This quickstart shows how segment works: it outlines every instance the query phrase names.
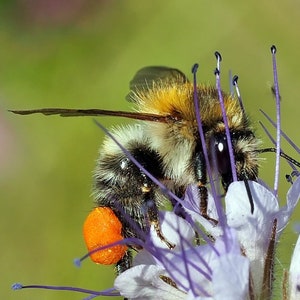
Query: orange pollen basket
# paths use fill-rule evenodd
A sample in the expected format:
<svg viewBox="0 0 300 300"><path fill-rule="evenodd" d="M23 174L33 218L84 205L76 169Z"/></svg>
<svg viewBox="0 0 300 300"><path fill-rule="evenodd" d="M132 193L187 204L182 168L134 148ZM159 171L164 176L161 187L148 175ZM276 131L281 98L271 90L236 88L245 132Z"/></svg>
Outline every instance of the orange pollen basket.
<svg viewBox="0 0 300 300"><path fill-rule="evenodd" d="M87 247L89 251L114 243L118 241L123 240L123 236L121 235L122 225L119 220L111 209L107 207L97 207L92 210L87 217L84 223L83 228L83 233L85 242ZM97 251L90 255L91 259L96 263L101 264L108 265L117 263L124 255L127 249L127 245L122 245L121 244L106 249Z"/></svg>

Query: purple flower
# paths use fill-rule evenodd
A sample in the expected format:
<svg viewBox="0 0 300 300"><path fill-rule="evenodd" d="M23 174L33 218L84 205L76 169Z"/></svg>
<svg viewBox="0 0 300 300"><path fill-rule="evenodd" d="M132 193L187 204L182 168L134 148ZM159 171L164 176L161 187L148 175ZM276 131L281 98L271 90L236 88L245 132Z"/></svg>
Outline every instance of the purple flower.
<svg viewBox="0 0 300 300"><path fill-rule="evenodd" d="M278 199L264 186L256 182L249 182L254 205L253 214L251 211L248 196L244 182L235 182L231 184L225 198L225 226L215 225L203 218L195 204L195 195L193 186L187 191L185 208L191 218L184 220L172 212L166 212L162 214L161 222L162 232L176 247L171 250L159 239L153 229L147 241L147 246L135 258L133 267L117 277L114 286L122 295L131 299L246 299L252 295L256 300L264 295L266 288L270 294L272 286L264 286L268 280L264 274L273 275L273 263L269 264L267 260L274 260L274 249L270 252L271 242L277 242L291 215L300 197L300 178L298 178L287 193L287 201L285 206L279 207ZM300 258L299 251L295 250L290 271L291 293L299 293L300 275L299 267L294 266L299 263ZM202 229L201 233L210 235L210 239L204 245L194 245L194 232L200 233L200 228L196 224L201 224ZM210 203L211 214L215 215L214 203ZM296 245L299 249L300 242Z"/></svg>

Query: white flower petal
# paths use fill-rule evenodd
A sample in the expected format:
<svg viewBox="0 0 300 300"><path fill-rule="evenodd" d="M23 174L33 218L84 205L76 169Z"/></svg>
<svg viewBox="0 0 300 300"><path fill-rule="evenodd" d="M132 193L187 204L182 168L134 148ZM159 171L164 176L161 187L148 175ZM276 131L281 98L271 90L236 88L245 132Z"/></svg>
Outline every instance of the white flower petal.
<svg viewBox="0 0 300 300"><path fill-rule="evenodd" d="M180 289L187 292L191 287L193 285L198 295L202 295L208 293L207 288L209 284L209 279L211 276L211 272L209 264L210 258L212 254L212 249L206 245L185 249L181 252L177 253L170 251L164 258L162 262L166 271L168 272L174 281Z"/></svg>
<svg viewBox="0 0 300 300"><path fill-rule="evenodd" d="M256 291L260 291L263 276L264 260L272 230L274 219L279 210L279 205L276 197L266 188L256 182L248 181L254 204L254 210L252 215L250 203L244 182L235 182L230 185L225 199L227 220L229 226L237 230L238 238L245 254L250 261L251 267L251 271L254 282L254 288Z"/></svg>
<svg viewBox="0 0 300 300"><path fill-rule="evenodd" d="M214 250L210 245L205 245L183 250L180 256L172 251L165 256L164 266L167 271L180 289L187 292L193 290L193 295L207 298L211 295L215 296L215 291L218 286L226 285L232 292L232 286L236 284L234 293L238 295L245 295L246 290L248 293L249 271L249 260L241 255L240 246L235 231L228 229L226 232L226 236L218 238L215 243ZM227 276L223 277L225 270L221 271L228 263L230 267L226 267L226 272L231 274L233 282L229 282ZM222 276L224 280L219 280ZM222 275L218 276L219 271ZM215 275L216 280L213 279Z"/></svg>
<svg viewBox="0 0 300 300"><path fill-rule="evenodd" d="M192 184L187 187L185 194L184 201L185 208L190 211L198 214L199 215L200 210L200 206L199 189L197 185ZM216 209L215 202L210 192L208 190L208 203L207 212L210 217L216 219L218 219L217 211Z"/></svg>
<svg viewBox="0 0 300 300"><path fill-rule="evenodd" d="M221 256L212 266L214 271L213 272L212 284L213 294L215 300L231 300L246 299L249 291L249 260L241 255L229 253Z"/></svg>
<svg viewBox="0 0 300 300"><path fill-rule="evenodd" d="M220 224L216 226L199 215L199 206L197 193L191 188L185 199L189 202L185 208L194 221L201 223L203 227L215 237L215 242L213 246L208 244L195 247L192 243L194 239L194 230L188 222L172 212L164 212L160 217L162 233L168 240L176 245L175 249L170 250L160 238L152 225L145 249L139 252L134 261L135 266L118 276L115 282L115 286L123 296L133 299L161 299L232 300L247 299L249 291L249 281L250 267L254 286L255 296L260 294L262 282L266 251L267 251L275 218L278 222L276 239L280 232L286 225L300 197L300 179L298 178L288 192L286 206L280 209L278 201L271 191L257 182L248 181L253 201L254 211L251 213L251 206L244 182L235 182L230 185L225 198L227 225L223 229ZM290 282L292 299L297 299L300 276L300 241L297 242L290 271ZM171 278L176 283L177 289L160 279L161 275ZM212 215L216 215L214 201L210 198ZM241 248L245 255L241 255Z"/></svg>
<svg viewBox="0 0 300 300"><path fill-rule="evenodd" d="M299 236L295 247L294 250L291 262L289 274L289 280L290 296L290 300L295 300L300 299L300 236Z"/></svg>
<svg viewBox="0 0 300 300"><path fill-rule="evenodd" d="M284 229L288 222L291 216L291 215L295 208L298 203L300 196L300 177L298 177L295 181L292 186L289 190L287 194L287 205L281 208L277 218L278 220L278 231L280 232Z"/></svg>
<svg viewBox="0 0 300 300"><path fill-rule="evenodd" d="M216 240L215 247L218 252L218 255L212 255L212 261L209 263L213 271L212 276L212 288L214 299L218 300L246 299L249 289L249 274L250 264L249 259L245 257L241 254L240 247L236 232L235 230L228 228L224 232L224 238L220 238Z"/></svg>
<svg viewBox="0 0 300 300"><path fill-rule="evenodd" d="M134 258L133 263L134 266L141 265L154 265L158 264L158 262L153 255L152 255L147 251L143 249L144 250L140 250Z"/></svg>
<svg viewBox="0 0 300 300"><path fill-rule="evenodd" d="M196 296L190 291L189 291L187 296L185 300L214 300L214 298L212 297L206 297Z"/></svg>
<svg viewBox="0 0 300 300"><path fill-rule="evenodd" d="M168 241L175 245L175 248L172 250L176 250L179 247L190 247L195 237L195 232L191 225L186 221L172 212L167 211L160 213L160 221L161 231L164 237L166 237ZM169 249L165 242L161 240L158 236L156 231L152 225L150 231L149 239L146 241L152 243L156 247L160 248Z"/></svg>
<svg viewBox="0 0 300 300"><path fill-rule="evenodd" d="M230 185L225 199L227 220L229 226L237 230L240 243L251 253L247 253L247 255L251 260L252 254L255 258L255 253L250 252L256 250L257 246L267 248L268 244L268 239L271 233L275 214L279 211L279 206L276 197L268 190L261 185L250 180L249 183L254 204L254 210L252 214L251 210L250 203L244 182L235 182Z"/></svg>
<svg viewBox="0 0 300 300"><path fill-rule="evenodd" d="M186 298L186 294L163 281L159 276L161 275L165 275L165 271L162 267L151 265L138 265L140 266L133 267L118 276L115 280L114 287L119 291L122 296L132 299L141 300L149 300L154 299L169 300L181 300Z"/></svg>
<svg viewBox="0 0 300 300"><path fill-rule="evenodd" d="M200 204L199 191L197 185L189 185L186 191L184 201L184 206L185 210L191 217L194 222L202 225L206 232L214 237L221 236L222 232L222 228L219 226L217 226L212 222L200 215ZM218 220L217 212L214 200L210 192L208 195L208 203L207 212L209 216L213 219Z"/></svg>

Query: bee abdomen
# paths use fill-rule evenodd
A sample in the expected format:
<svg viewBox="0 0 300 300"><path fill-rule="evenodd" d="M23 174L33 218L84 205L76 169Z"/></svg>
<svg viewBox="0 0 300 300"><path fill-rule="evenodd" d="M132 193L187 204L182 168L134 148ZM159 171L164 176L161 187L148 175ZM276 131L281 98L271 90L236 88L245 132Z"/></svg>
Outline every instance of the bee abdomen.
<svg viewBox="0 0 300 300"><path fill-rule="evenodd" d="M111 207L123 224L125 236L136 236L130 228L132 224L129 223L134 222L144 231L148 228L147 219L147 208L153 204L157 205L156 194L158 188L147 175L126 156L121 149L114 151L116 148L110 147L107 142L98 160L95 172L94 194L97 206L102 206ZM160 179L163 176L162 171L161 160L157 152L150 148L148 144L139 140L129 136L127 141L122 141L123 145L142 166L156 178ZM109 154L107 149L112 149Z"/></svg>

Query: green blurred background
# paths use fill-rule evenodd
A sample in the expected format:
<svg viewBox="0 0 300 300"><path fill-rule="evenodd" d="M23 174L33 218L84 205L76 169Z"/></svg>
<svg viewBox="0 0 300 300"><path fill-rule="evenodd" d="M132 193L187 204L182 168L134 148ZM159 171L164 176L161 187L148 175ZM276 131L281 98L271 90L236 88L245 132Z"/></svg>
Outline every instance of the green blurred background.
<svg viewBox="0 0 300 300"><path fill-rule="evenodd" d="M189 74L193 63L200 62L199 81L214 83L213 71L215 67L214 51L219 50L223 56L222 71L222 86L228 91L228 69L240 75L239 84L247 110L252 117L265 146L271 145L258 125L259 119L268 124L260 113L261 108L274 118L274 101L271 95L272 73L270 47L274 42L278 49L278 67L282 105L282 128L299 145L299 104L300 2L296 0L276 1L259 0L249 1L198 1L162 0L100 1L17 0L0 2L0 195L1 202L0 219L1 254L0 259L0 297L7 300L64 299L82 299L85 295L72 293L34 290L10 291L11 283L69 285L99 290L112 286L114 273L113 267L98 266L87 260L79 270L73 266L72 259L86 253L81 233L83 220L93 205L91 197L91 175L103 135L90 118L72 118L46 117L38 115L24 117L11 114L6 109L25 109L45 107L62 107L99 108L121 110L131 109L124 99L128 89L128 83L137 69L147 65L164 65L176 67ZM281 240L279 251L280 269L288 267L290 253L295 240L291 224ZM266 160L262 165L261 177L272 186L274 170L274 154L265 154ZM283 176L290 170L284 161L281 175L280 196L284 200L288 186ZM101 122L107 126L128 122L123 119L101 118ZM300 156L284 143L283 148L298 160ZM300 208L294 216L294 220L300 219ZM274 295L280 295L279 289Z"/></svg>

